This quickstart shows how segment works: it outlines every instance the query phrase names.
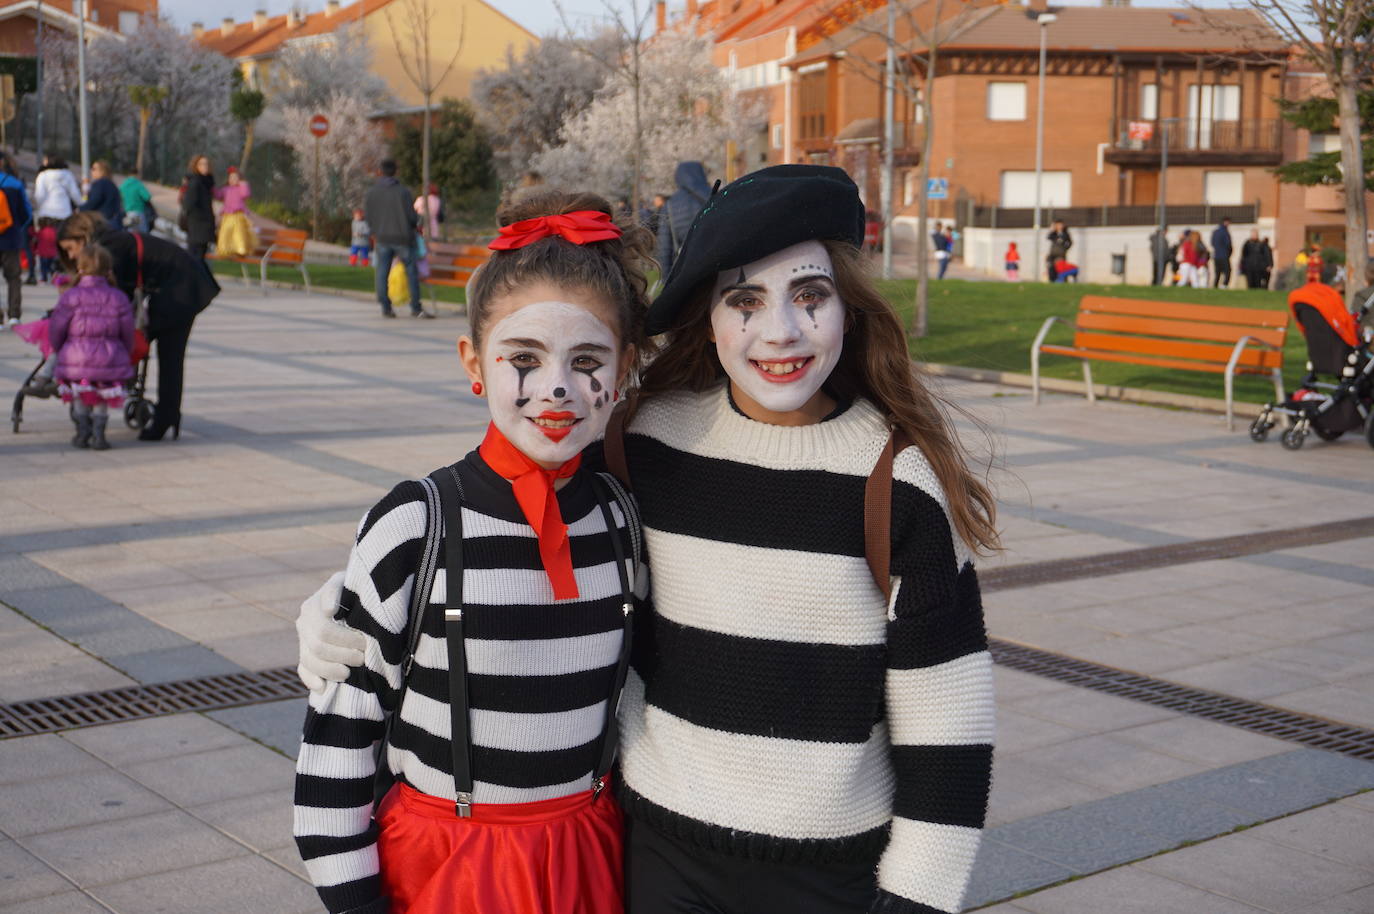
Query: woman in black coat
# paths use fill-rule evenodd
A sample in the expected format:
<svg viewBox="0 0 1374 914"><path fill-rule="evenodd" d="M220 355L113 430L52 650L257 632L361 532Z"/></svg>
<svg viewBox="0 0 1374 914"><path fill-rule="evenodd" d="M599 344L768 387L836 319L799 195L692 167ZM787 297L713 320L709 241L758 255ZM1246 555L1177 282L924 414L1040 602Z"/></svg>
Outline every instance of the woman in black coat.
<svg viewBox="0 0 1374 914"><path fill-rule="evenodd" d="M204 260L209 246L215 239L215 220L213 208L214 190L214 179L209 158L203 155L196 155L190 161L184 181L184 191L181 204L185 219L186 242L188 251L196 258Z"/></svg>
<svg viewBox="0 0 1374 914"><path fill-rule="evenodd" d="M174 438L179 436L185 353L194 319L221 290L205 263L171 241L145 234L136 235L109 226L99 214L87 211L70 217L59 232L59 244L67 267L88 243L99 243L112 254L116 284L132 300L140 280L147 295L147 337L157 343L158 379L157 403L151 423L139 435L140 440L161 440L170 427ZM140 258L139 239L143 244Z"/></svg>

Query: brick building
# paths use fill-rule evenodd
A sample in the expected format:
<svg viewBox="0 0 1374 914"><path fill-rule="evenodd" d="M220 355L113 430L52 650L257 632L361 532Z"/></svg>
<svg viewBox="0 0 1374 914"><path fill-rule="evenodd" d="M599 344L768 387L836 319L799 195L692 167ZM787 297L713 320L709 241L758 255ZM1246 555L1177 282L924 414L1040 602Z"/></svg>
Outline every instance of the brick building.
<svg viewBox="0 0 1374 914"><path fill-rule="evenodd" d="M0 0L0 57L34 57L36 53L36 32L40 6L38 0ZM136 31L141 20L146 17L156 18L158 14L158 0L87 0L85 11L88 36L110 33L131 34ZM43 0L41 7L45 29L53 29L74 34L78 23L72 0Z"/></svg>

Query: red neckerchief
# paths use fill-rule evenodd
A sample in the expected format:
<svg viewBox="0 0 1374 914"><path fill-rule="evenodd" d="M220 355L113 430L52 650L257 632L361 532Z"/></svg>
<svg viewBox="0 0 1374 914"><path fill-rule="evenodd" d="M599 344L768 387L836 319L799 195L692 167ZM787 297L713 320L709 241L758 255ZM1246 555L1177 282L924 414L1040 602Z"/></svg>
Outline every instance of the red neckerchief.
<svg viewBox="0 0 1374 914"><path fill-rule="evenodd" d="M552 585L555 600L577 598L579 594L573 570L567 525L563 521L554 489L555 479L571 477L580 467L580 454L556 469L548 470L540 466L509 442L493 422L479 448L479 454L492 470L512 483L514 495L526 520L536 533L541 561Z"/></svg>

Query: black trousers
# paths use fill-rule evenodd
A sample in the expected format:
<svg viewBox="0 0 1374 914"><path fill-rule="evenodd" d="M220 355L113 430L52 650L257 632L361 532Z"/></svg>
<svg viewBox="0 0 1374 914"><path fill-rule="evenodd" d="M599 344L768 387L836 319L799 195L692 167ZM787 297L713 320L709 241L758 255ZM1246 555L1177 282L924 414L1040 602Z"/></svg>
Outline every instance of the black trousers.
<svg viewBox="0 0 1374 914"><path fill-rule="evenodd" d="M625 853L627 914L866 914L877 895L876 874L877 858L845 864L787 864L744 860L679 841L627 816Z"/></svg>
<svg viewBox="0 0 1374 914"><path fill-rule="evenodd" d="M156 404L153 421L159 425L170 425L179 421L184 382L184 360L192 325L188 323L183 326L162 329L150 337L150 342L156 341L158 375Z"/></svg>
<svg viewBox="0 0 1374 914"><path fill-rule="evenodd" d="M209 246L209 241L201 243L187 243L187 251L194 257L201 260L205 259L207 255Z"/></svg>
<svg viewBox="0 0 1374 914"><path fill-rule="evenodd" d="M1263 270L1252 270L1245 271L1245 275L1248 288L1254 289L1259 288L1267 288L1267 280Z"/></svg>
<svg viewBox="0 0 1374 914"><path fill-rule="evenodd" d="M7 302L8 318L13 319L20 319L22 310L22 281L21 250L5 250L0 252L0 269L7 285Z"/></svg>
<svg viewBox="0 0 1374 914"><path fill-rule="evenodd" d="M1215 287L1225 287L1229 286L1232 274L1232 269L1229 257L1225 259L1217 258L1214 262L1215 273L1214 284Z"/></svg>

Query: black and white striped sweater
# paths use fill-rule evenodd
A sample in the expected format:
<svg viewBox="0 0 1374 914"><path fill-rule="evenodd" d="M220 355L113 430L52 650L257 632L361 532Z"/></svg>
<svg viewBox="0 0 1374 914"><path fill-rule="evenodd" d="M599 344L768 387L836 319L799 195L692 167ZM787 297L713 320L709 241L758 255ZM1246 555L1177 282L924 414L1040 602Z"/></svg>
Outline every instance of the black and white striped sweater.
<svg viewBox="0 0 1374 914"><path fill-rule="evenodd" d="M590 789L623 633L622 594L613 551L589 472L581 470L556 495L567 526L579 598L555 602L533 531L525 521L509 485L474 452L456 465L463 486L464 596L475 803L520 803L559 797ZM425 536L425 496L418 481L399 484L364 517L348 564L339 618L367 635L365 666L351 670L348 679L311 696L297 768L294 833L309 873L330 912L383 911L372 809L373 747L400 691L407 611ZM439 568L428 603L409 683L387 752L389 768L416 790L452 801L455 796L449 740L448 668L443 618L447 589L441 547ZM610 503L628 562L634 553L619 505Z"/></svg>
<svg viewBox="0 0 1374 914"><path fill-rule="evenodd" d="M760 860L825 861L880 859L874 911L908 914L958 911L979 844L989 793L994 714L991 667L972 556L951 530L938 481L920 449L907 447L895 458L892 515L892 601L887 606L866 565L863 532L863 486L889 434L880 413L864 399L820 425L781 427L754 422L733 410L722 386L705 394L671 394L646 402L629 427L625 448L653 565L652 624L640 618L633 667L622 705L622 797L629 815L671 835L731 854Z"/></svg>

